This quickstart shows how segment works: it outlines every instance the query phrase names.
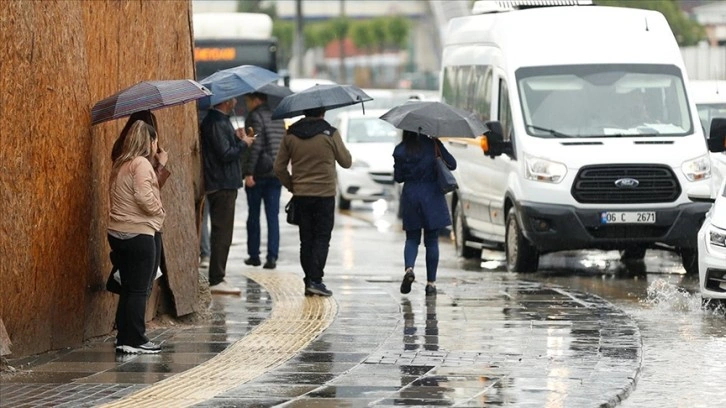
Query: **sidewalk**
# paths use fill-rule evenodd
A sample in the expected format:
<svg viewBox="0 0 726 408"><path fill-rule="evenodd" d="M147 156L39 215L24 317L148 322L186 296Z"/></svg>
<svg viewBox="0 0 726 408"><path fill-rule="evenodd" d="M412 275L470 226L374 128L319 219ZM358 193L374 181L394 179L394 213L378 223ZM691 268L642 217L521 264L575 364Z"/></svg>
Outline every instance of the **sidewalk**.
<svg viewBox="0 0 726 408"><path fill-rule="evenodd" d="M336 294L331 298L304 298L297 256L296 229L281 225L285 256L273 272L243 264L244 216L237 215L234 247L228 265L228 280L243 289L243 296L213 296L212 319L202 325L160 328L148 333L154 341L164 341L161 355L116 356L111 335L82 347L10 362L21 372L0 377L0 405L4 407L189 407L263 407L281 405L288 407L443 406L590 407L613 406L628 395L636 383L642 360L640 332L632 319L601 298L517 279L517 274L456 271L451 249L443 246L438 298L426 299L419 279L409 295L398 294L399 276L390 272L391 267L377 267L376 256L403 242L400 233L359 232L365 227L353 217L338 215L325 282ZM345 266L351 256L368 259Z"/></svg>

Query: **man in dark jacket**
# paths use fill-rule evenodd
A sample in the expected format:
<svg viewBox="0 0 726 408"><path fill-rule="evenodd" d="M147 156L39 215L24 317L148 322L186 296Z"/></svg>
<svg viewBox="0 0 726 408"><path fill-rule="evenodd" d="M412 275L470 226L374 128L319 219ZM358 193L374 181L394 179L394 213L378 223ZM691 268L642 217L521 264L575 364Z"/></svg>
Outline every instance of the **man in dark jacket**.
<svg viewBox="0 0 726 408"><path fill-rule="evenodd" d="M248 216L246 225L247 233L247 248L249 257L244 262L248 265L257 266L261 265L260 254L261 229L260 224L260 212L263 201L268 230L267 237L267 248L266 261L263 268L268 269L275 269L279 251L279 213L281 189L281 183L273 172L273 164L285 131L284 120L271 120L272 113L267 103L267 95L260 93L252 93L244 96L246 106L249 113L246 117L245 124L246 129L252 128L256 136L256 142L251 148L247 159L243 167L245 178L245 190L248 206Z"/></svg>
<svg viewBox="0 0 726 408"><path fill-rule="evenodd" d="M230 120L230 116L237 103L236 98L231 98L216 105L210 110L200 125L205 189L211 224L210 242L211 250L209 266L209 284L212 293L231 294L241 294L240 289L232 286L225 281L226 265L232 240L236 200L238 191L242 186L241 160L243 154L254 141L252 132L245 134L244 129L235 130Z"/></svg>
<svg viewBox="0 0 726 408"><path fill-rule="evenodd" d="M300 260L304 273L305 295L332 296L332 291L326 288L323 282L324 273L334 221L335 199L337 188L336 161L342 168L351 168L352 158L338 131L323 118L325 110L320 108L304 111L306 117L291 125L284 137L274 165L274 171L282 183L294 195L299 228L300 244ZM288 165L292 162L292 175L288 169Z"/></svg>

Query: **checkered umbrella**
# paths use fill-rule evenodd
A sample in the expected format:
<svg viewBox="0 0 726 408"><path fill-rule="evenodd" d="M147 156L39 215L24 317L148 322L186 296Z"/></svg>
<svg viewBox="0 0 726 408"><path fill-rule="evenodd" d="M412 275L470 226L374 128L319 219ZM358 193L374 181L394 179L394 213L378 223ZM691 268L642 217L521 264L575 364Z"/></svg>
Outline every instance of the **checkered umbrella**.
<svg viewBox="0 0 726 408"><path fill-rule="evenodd" d="M183 80L171 80L143 81L123 90L96 103L92 109L92 125L107 121L129 116L137 111L152 110L184 103L211 95L209 90L196 81L185 79Z"/></svg>

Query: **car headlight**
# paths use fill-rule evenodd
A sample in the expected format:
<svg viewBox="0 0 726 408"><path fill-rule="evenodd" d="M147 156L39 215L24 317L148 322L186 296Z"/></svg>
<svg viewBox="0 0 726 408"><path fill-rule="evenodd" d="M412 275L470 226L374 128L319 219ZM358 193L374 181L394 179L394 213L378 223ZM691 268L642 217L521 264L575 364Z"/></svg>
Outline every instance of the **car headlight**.
<svg viewBox="0 0 726 408"><path fill-rule="evenodd" d="M726 231L712 226L708 230L708 241L710 245L720 246L718 247L726 248Z"/></svg>
<svg viewBox="0 0 726 408"><path fill-rule="evenodd" d="M710 159L708 155L704 155L691 160L686 161L682 165L682 170L684 174L689 181L696 181L711 178L711 163Z"/></svg>
<svg viewBox="0 0 726 408"><path fill-rule="evenodd" d="M545 159L527 155L525 155L525 177L530 180L553 183L558 183L562 181L567 173L567 167L562 163L552 161Z"/></svg>

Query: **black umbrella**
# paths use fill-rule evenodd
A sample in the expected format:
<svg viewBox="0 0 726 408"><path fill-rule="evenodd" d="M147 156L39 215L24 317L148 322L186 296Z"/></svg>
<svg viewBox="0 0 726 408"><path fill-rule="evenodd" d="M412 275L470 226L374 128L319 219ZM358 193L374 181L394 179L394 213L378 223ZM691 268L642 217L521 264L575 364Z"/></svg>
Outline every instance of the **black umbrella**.
<svg viewBox="0 0 726 408"><path fill-rule="evenodd" d="M379 118L392 124L399 129L422 133L434 137L444 136L461 137L475 137L488 133L490 129L473 114L441 102L433 101L411 101L402 105L396 106L384 114Z"/></svg>
<svg viewBox="0 0 726 408"><path fill-rule="evenodd" d="M255 92L265 94L267 97L267 104L270 108L274 110L279 104L283 98L294 93L289 89L290 88L275 83L271 83L261 87Z"/></svg>
<svg viewBox="0 0 726 408"><path fill-rule="evenodd" d="M322 85L319 84L302 91L285 97L273 112L272 118L276 119L289 118L302 115L305 110L321 108L328 110L364 102L372 100L372 98L359 88L351 85L326 84Z"/></svg>

